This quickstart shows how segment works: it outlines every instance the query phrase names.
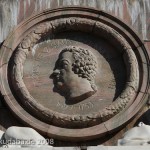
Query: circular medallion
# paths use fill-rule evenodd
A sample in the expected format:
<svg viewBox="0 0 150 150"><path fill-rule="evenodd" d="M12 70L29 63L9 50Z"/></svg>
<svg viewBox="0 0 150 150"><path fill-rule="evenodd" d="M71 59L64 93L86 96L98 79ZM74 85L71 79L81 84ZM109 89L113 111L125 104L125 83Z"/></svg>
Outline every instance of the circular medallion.
<svg viewBox="0 0 150 150"><path fill-rule="evenodd" d="M147 65L150 61L146 50L142 42L139 38L129 27L119 20L101 11L87 8L73 7L61 8L53 10L48 10L32 16L17 27L8 37L4 43L1 50L1 84L1 90L7 104L14 114L26 124L36 129L40 132L51 137L64 140L78 141L96 138L104 135L118 128L134 116L145 103L148 93L149 86L148 82L149 78L147 74L149 73L149 69Z"/></svg>

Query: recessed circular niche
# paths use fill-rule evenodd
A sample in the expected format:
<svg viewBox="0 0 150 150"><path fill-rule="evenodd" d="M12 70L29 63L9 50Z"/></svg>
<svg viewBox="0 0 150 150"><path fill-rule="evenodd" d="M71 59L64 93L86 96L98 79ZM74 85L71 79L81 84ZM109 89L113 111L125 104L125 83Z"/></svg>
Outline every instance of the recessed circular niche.
<svg viewBox="0 0 150 150"><path fill-rule="evenodd" d="M146 50L142 42L136 34L129 27L119 20L112 16L104 12L88 8L72 7L67 8L61 8L53 10L48 10L32 16L16 27L16 28L8 37L4 43L1 50L1 91L8 106L17 117L27 125L32 127L42 133L51 137L63 140L80 141L101 137L118 128L134 116L146 102L149 87L148 82L149 78L147 75L149 72L148 66L149 58Z"/></svg>

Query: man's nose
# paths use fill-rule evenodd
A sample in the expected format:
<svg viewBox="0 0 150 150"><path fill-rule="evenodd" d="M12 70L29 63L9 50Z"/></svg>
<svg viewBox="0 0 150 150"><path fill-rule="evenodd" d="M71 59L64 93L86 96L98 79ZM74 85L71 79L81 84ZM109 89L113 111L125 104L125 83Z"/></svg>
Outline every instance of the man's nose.
<svg viewBox="0 0 150 150"><path fill-rule="evenodd" d="M59 69L55 69L53 72L54 75L56 75L60 74L60 70Z"/></svg>
<svg viewBox="0 0 150 150"><path fill-rule="evenodd" d="M56 69L57 70L54 70L52 74L51 73L50 78L56 77L56 76L60 74L60 70Z"/></svg>

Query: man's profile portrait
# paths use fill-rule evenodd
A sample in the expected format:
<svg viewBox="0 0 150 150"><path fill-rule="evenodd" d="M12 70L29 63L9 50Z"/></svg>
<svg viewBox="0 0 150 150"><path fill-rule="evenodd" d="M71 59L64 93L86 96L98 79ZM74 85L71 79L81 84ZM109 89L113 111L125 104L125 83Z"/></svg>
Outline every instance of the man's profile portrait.
<svg viewBox="0 0 150 150"><path fill-rule="evenodd" d="M64 96L66 99L71 100L82 100L87 98L93 95L97 90L95 83L95 77L98 69L96 57L89 50L73 46L69 46L69 47L64 48L60 53L55 65L53 72L50 76L51 79L53 79L54 86L53 90Z"/></svg>

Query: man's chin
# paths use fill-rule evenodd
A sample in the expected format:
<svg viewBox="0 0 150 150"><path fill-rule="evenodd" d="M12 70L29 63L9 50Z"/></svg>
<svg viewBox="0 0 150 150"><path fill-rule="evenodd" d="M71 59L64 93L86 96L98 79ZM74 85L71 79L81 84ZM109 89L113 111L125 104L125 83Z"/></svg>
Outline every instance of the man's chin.
<svg viewBox="0 0 150 150"><path fill-rule="evenodd" d="M67 92L68 92L64 86L60 86L56 85L58 86L55 85L53 88L53 91L58 93L62 96L65 96Z"/></svg>

